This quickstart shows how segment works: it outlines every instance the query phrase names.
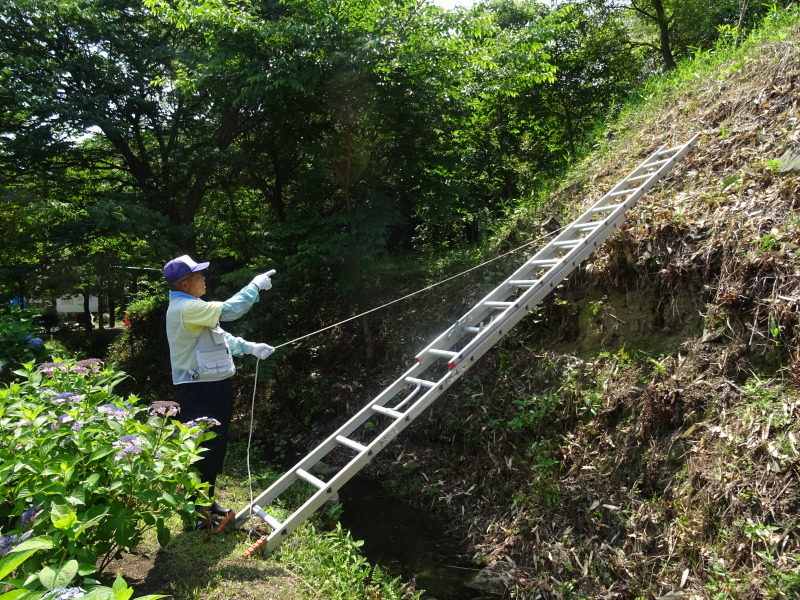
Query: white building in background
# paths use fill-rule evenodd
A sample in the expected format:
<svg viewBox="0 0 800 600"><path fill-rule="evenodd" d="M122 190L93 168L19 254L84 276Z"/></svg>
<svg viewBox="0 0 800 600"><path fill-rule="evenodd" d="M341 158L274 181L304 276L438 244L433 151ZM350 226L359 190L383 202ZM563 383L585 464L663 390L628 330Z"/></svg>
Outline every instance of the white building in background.
<svg viewBox="0 0 800 600"><path fill-rule="evenodd" d="M56 310L60 313L84 313L84 297L81 295L76 295L74 296L64 296L57 299L56 304ZM98 298L95 296L90 296L89 303L89 308L90 312L95 313L98 311Z"/></svg>

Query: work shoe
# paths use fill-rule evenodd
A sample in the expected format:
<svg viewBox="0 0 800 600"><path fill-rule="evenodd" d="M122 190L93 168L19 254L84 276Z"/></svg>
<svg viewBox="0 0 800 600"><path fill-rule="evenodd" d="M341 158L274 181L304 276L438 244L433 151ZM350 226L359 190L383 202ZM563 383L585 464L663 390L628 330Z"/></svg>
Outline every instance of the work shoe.
<svg viewBox="0 0 800 600"><path fill-rule="evenodd" d="M232 512L232 508L222 506L214 502L210 508L210 513L217 516L221 517L225 517Z"/></svg>
<svg viewBox="0 0 800 600"><path fill-rule="evenodd" d="M186 523L184 526L184 531L186 532L197 531L209 528L210 527L209 520L204 516L200 514L195 514L195 515L191 522Z"/></svg>

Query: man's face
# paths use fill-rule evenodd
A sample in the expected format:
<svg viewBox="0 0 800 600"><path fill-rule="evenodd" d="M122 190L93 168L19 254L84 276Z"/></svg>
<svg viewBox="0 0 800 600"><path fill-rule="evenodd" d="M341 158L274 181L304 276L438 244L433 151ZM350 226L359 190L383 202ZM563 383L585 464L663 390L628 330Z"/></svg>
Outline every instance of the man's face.
<svg viewBox="0 0 800 600"><path fill-rule="evenodd" d="M184 279L183 286L184 292L197 298L199 298L206 293L205 279L202 272L196 272L191 274Z"/></svg>

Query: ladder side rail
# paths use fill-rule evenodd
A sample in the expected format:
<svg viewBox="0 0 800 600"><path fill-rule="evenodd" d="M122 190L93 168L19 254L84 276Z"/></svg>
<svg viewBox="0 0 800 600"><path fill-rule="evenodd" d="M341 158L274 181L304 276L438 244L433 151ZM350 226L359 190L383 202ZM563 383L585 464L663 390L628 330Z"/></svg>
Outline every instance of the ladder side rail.
<svg viewBox="0 0 800 600"><path fill-rule="evenodd" d="M315 465L339 444L336 438L340 435L346 437L361 426L374 415L371 407L376 404L381 406L397 395L406 385L405 378L420 373L425 369L419 363L410 368L398 379L374 398L333 433L258 496L254 499L252 503L236 514L236 524L241 527L240 522L252 516L252 507L271 503L298 479L296 473L298 469L309 470Z"/></svg>
<svg viewBox="0 0 800 600"><path fill-rule="evenodd" d="M548 270L543 267L531 263L537 260L541 260L550 254L549 244L532 256L510 276L480 300L453 325L421 351L417 356L421 356L430 349L443 347L447 342L448 337L452 337L454 332L462 331L464 327L469 327L479 323L489 316L497 312L486 307L485 303L500 300L505 300L511 292L518 290L520 288L508 282L516 280L542 279L540 277L531 277L532 274ZM505 297L498 297L498 289L506 293Z"/></svg>
<svg viewBox="0 0 800 600"><path fill-rule="evenodd" d="M696 143L701 136L697 135L682 146L666 150L666 145L663 145L640 163L630 174L591 206L557 236L530 258L502 283L488 294L446 331L435 339L416 356L419 358L426 354L429 349L442 347L445 340L453 335L454 329L468 327L480 322L495 311L487 311L483 303L499 300L496 294L517 289L510 281L531 279L530 275L543 269L531 263L550 257L557 243L575 239L575 226L591 223L597 223L597 228L604 228L613 217L613 213L600 220L592 222L591 218L597 208L605 206L611 198L611 194L620 190L629 179L639 176L641 172L649 168L654 160L667 153L674 152L673 156L637 188L631 188L631 194L638 193L637 200L684 156ZM592 236L600 229L596 229L584 238L578 238L579 242ZM657 172L663 175L652 178ZM545 276L537 278L543 280Z"/></svg>
<svg viewBox="0 0 800 600"><path fill-rule="evenodd" d="M607 205L608 201L620 197L618 192L627 191L633 192L639 189L647 190L658 181L661 177L653 179L651 175L662 172L662 176L695 145L700 136L698 135L685 144L674 148L664 149L666 145L657 150L630 172L630 174L591 206L587 211L572 223L571 227L578 225L583 225L593 222L583 218L590 217L598 209ZM648 169L653 167L654 163L658 163L661 157L673 153L672 157L659 165L659 169L651 173L643 173ZM631 181L640 181L645 180L638 188L624 188L625 184ZM664 164L669 162L673 163L668 166Z"/></svg>
<svg viewBox="0 0 800 600"><path fill-rule="evenodd" d="M508 292L518 289L508 282L527 279L532 272L538 272L542 268L535 265L535 261L548 259L557 251L563 251L556 245L560 242L576 240L574 225L587 222L596 208L606 205L612 193L619 191L629 178L648 167L649 162L663 151L665 144L639 164L630 175L621 181L609 192L597 201L588 209L529 259L502 283L490 292L458 321L463 326L469 326L481 321L487 316L483 303L505 299L508 295L502 296L503 292ZM424 354L428 349L440 347L442 340L452 332L448 330L438 337L417 356ZM638 188L632 188L632 193ZM599 226L603 221L597 221ZM577 238L579 241L586 238Z"/></svg>
<svg viewBox="0 0 800 600"><path fill-rule="evenodd" d="M614 198L614 194L623 190L630 179L640 175L642 171L648 168L650 163L659 156L662 151L666 148L666 143L642 161L630 171L628 175L607 192L584 212L584 215L591 214L592 209L598 208L606 205L610 199Z"/></svg>
<svg viewBox="0 0 800 600"><path fill-rule="evenodd" d="M479 346L482 342L482 338L489 338L504 327L508 328L509 317L519 311L520 307L525 307L521 315L513 321L512 326L533 308L553 288L564 279L620 226L624 220L625 213L640 200L648 190L676 165L679 160L689 152L699 139L699 135L683 146L673 157L666 161L623 203L608 215L600 224L600 228L594 231L567 254L559 264L554 266L540 280L540 284L531 288L518 298L514 305L510 307L499 317L485 328L455 357L450 361L451 368L463 361L465 356L471 355L470 348ZM591 208L566 228L570 229L592 210Z"/></svg>
<svg viewBox="0 0 800 600"><path fill-rule="evenodd" d="M625 213L695 145L701 135L697 135L687 143L674 149L664 150L664 145L647 159L625 180L616 186L615 191L636 174L636 180L645 179L636 173L652 167L651 160L677 150L671 158L657 162L660 166L637 188L630 188L631 193L626 201L618 205L594 228L553 265L549 267L544 275L497 318L484 327L450 363L450 371L445 374L403 413L399 413L391 425L375 438L326 484L328 488L319 490L288 518L280 529L272 532L267 543L268 550L276 548L287 535L321 506L332 492L345 483L403 430L437 398L463 375L474 363L521 320L531 309L545 298L556 285L562 281L624 222ZM456 336L472 312L485 315L474 324L481 321L489 314L483 308L483 300L416 356L418 364L408 370L404 375L366 406L320 446L329 448L316 458L314 464L340 443L335 439L349 428L346 435L357 429L373 412L371 407L381 402L385 404L406 385L406 378L424 371L437 360L420 356L430 348L442 349L435 344L441 339ZM521 273L544 270L541 265L531 265L534 257L491 293L507 285L510 280L526 279ZM571 229L593 211L589 209L561 233L567 238ZM319 453L313 452L301 464L313 459ZM414 397L415 391L402 404Z"/></svg>
<svg viewBox="0 0 800 600"><path fill-rule="evenodd" d="M506 311L474 337L472 341L455 357L450 361L450 365L460 364L469 353L471 347L480 345L484 339L492 336L498 331L508 327L508 317L524 307L523 316L533 308L576 268L587 257L615 231L628 208L627 204L617 209L603 221L602 227L596 231L579 246L575 248L557 265L550 269L546 275L542 277L538 285L531 288L521 296L517 300L513 306L509 307ZM640 197L645 192L641 192L636 195Z"/></svg>
<svg viewBox="0 0 800 600"><path fill-rule="evenodd" d="M403 417L395 421L383 431L382 435L377 437L366 446L366 450L359 453L354 457L326 483L326 489L319 489L284 521L279 530L273 530L268 537L266 550L270 551L278 546L286 536L292 532L329 499L332 492L338 490L356 474L405 429L420 414L446 390L449 386L439 385L430 389L412 405ZM453 377L446 374L445 378Z"/></svg>

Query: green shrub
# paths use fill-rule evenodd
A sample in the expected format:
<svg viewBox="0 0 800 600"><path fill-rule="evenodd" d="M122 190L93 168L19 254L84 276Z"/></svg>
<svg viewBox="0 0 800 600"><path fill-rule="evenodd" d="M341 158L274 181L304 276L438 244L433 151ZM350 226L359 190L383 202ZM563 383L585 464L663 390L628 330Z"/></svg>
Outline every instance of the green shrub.
<svg viewBox="0 0 800 600"><path fill-rule="evenodd" d="M31 578L24 582L6 579L22 564L39 551L52 549L53 543L49 538L37 537L12 544L5 544L6 537L0 539L0 588L14 588L0 596L3 600L69 600L73 599L94 600L129 600L133 592L119 574L111 587L103 586L94 586L89 592L78 586L68 587L78 571L77 561L72 560L59 569L48 566L43 567L35 578ZM166 597L162 595L148 595L137 600L155 600Z"/></svg>
<svg viewBox="0 0 800 600"><path fill-rule="evenodd" d="M139 396L154 398L165 398L174 396L169 357L169 348L166 333L166 313L168 305L168 295L163 292L148 290L142 293L127 309L130 324L111 345L108 352L109 361L115 364L130 376L129 382L123 384L122 389L129 393L134 392L131 384L135 383L135 391Z"/></svg>
<svg viewBox="0 0 800 600"><path fill-rule="evenodd" d="M8 546L33 534L51 542L53 546L36 554L40 560L28 560L18 567L25 574L37 573L46 565L53 570L75 565L75 577L92 584L93 580L84 578L103 568L120 552L132 550L148 530L155 530L162 546L169 541L170 533L165 521L176 513L190 523L195 509L193 498L204 485L191 465L198 459L199 444L213 434L204 432L205 423L182 424L170 418L177 413L177 404L166 402L140 407L138 397L120 398L113 390L125 374L106 367L96 358L81 361L46 363L36 367L28 363L17 373L26 379L0 388L0 541Z"/></svg>
<svg viewBox="0 0 800 600"><path fill-rule="evenodd" d="M10 382L14 377L14 372L22 363L37 362L44 362L48 357L48 352L42 340L37 335L39 328L36 319L40 316L36 311L16 307L4 314L0 314L0 382Z"/></svg>

